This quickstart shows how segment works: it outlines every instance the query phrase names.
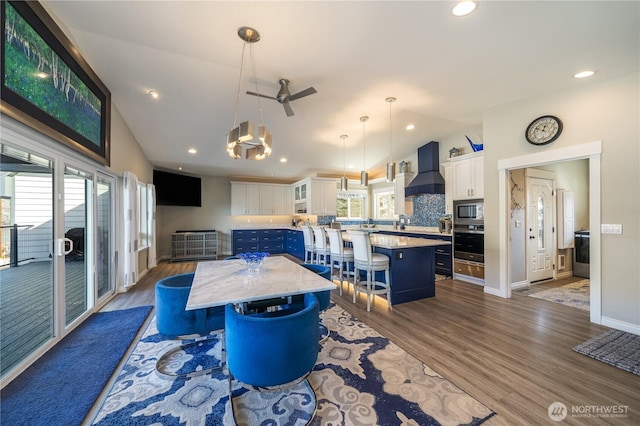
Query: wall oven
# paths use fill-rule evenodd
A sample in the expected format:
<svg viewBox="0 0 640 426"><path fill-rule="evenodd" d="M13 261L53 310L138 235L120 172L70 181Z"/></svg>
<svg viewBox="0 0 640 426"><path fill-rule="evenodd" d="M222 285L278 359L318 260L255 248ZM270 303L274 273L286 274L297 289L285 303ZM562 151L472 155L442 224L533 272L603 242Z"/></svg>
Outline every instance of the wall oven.
<svg viewBox="0 0 640 426"><path fill-rule="evenodd" d="M477 279L476 283L482 283L484 278L484 217L483 200L471 200L454 202L453 244L454 254L454 279L456 274L472 277L472 279Z"/></svg>

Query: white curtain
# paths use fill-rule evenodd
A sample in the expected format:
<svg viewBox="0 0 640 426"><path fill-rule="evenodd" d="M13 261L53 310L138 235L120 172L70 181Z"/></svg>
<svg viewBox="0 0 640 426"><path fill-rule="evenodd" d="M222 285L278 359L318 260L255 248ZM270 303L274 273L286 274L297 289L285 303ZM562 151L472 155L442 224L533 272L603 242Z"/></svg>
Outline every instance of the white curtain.
<svg viewBox="0 0 640 426"><path fill-rule="evenodd" d="M125 288L131 287L137 282L138 268L138 257L137 253L138 249L139 223L138 217L139 207L138 180L135 174L131 172L123 172L123 197L124 219L124 242L123 265L123 284Z"/></svg>
<svg viewBox="0 0 640 426"><path fill-rule="evenodd" d="M147 184L147 210L149 217L147 224L148 226L148 233L147 231L148 239L148 269L154 268L157 264L156 251L156 215L155 188L153 184Z"/></svg>

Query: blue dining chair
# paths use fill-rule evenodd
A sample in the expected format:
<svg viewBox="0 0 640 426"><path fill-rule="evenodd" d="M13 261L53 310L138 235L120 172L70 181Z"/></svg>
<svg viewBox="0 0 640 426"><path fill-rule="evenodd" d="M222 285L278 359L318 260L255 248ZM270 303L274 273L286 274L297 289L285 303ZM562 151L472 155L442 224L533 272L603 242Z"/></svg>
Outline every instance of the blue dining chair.
<svg viewBox="0 0 640 426"><path fill-rule="evenodd" d="M231 381L233 377L242 382L253 386L264 387L272 387L305 380L317 361L318 353L318 322L319 318L318 301L314 294L309 293L304 296L304 304L293 306L283 310L271 312L265 312L258 315L243 315L236 310L233 304L226 305L225 316L225 343L227 354L227 363Z"/></svg>
<svg viewBox="0 0 640 426"><path fill-rule="evenodd" d="M224 331L225 319L225 312L224 307L215 307L192 310L186 310L186 306L195 273L185 273L164 278L157 282L155 288L156 327L160 334L174 338L189 335L208 335L214 331L220 331L215 334L220 334ZM160 357L156 364L156 372L163 377L187 376L204 374L213 370L221 368L222 364L213 368L205 369L194 372L187 372L179 374L171 374L166 372L165 366L169 364L171 357L194 342L183 344L171 349ZM224 347L224 341L220 338L222 342ZM222 350L224 359L224 348Z"/></svg>
<svg viewBox="0 0 640 426"><path fill-rule="evenodd" d="M331 268L332 267L318 264L303 263L301 266L309 270L330 281L332 281L331 272ZM317 297L319 305L319 311L322 312L328 308L330 304L330 290L326 290L312 293ZM319 341L322 342L328 338L330 334L330 330L324 325L323 325L321 319L319 321ZM297 295L292 297L292 305L300 306L303 302L303 295Z"/></svg>

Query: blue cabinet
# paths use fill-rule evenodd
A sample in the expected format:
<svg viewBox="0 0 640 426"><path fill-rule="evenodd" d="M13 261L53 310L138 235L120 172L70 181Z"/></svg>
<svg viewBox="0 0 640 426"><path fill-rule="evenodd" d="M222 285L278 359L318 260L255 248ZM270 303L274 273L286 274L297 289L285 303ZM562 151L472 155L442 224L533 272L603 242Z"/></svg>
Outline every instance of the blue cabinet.
<svg viewBox="0 0 640 426"><path fill-rule="evenodd" d="M233 254L241 253L251 251L260 251L275 254L289 253L303 260L304 250L301 232L283 229L248 229L246 230L232 230L232 238ZM300 242L298 244L298 233Z"/></svg>
<svg viewBox="0 0 640 426"><path fill-rule="evenodd" d="M435 273L451 277L453 269L452 254L452 250L451 246L442 246L438 247L435 247ZM427 234L406 232L384 231L380 231L381 234L395 235L426 239L452 241L451 235L445 234Z"/></svg>
<svg viewBox="0 0 640 426"><path fill-rule="evenodd" d="M285 252L303 261L304 259L304 241L302 232L297 230L287 230L286 233Z"/></svg>
<svg viewBox="0 0 640 426"><path fill-rule="evenodd" d="M259 251L267 252L273 254L279 254L284 253L285 230L281 229L267 229L259 231Z"/></svg>

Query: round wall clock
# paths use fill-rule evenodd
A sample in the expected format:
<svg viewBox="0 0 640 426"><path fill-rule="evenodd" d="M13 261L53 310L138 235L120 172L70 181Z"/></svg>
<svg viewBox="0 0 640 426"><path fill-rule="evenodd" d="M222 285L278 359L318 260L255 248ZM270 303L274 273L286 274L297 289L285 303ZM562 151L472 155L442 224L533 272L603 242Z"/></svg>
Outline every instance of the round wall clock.
<svg viewBox="0 0 640 426"><path fill-rule="evenodd" d="M561 134L563 127L562 121L558 118L550 115L542 116L532 121L527 128L525 135L528 142L534 145L542 145L550 143L556 140Z"/></svg>

